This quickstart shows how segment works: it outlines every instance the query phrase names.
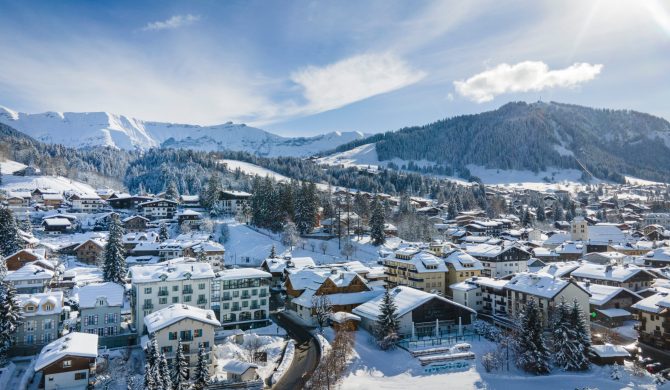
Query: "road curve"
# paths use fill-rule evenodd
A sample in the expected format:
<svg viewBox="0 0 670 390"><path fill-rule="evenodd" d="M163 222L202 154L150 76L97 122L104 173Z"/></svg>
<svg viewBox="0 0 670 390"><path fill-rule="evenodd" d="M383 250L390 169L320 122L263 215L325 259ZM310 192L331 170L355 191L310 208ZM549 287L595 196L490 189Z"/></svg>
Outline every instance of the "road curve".
<svg viewBox="0 0 670 390"><path fill-rule="evenodd" d="M287 333L296 343L295 355L292 364L282 377L272 388L276 390L293 390L302 389L306 381L315 369L321 357L320 349L313 334L284 314L280 312L276 315L277 324L285 329Z"/></svg>

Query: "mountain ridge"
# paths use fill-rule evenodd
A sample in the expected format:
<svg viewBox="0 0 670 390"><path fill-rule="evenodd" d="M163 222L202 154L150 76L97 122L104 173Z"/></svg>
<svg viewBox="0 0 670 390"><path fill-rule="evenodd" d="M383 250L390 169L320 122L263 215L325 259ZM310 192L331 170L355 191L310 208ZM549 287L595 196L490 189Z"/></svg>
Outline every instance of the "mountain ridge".
<svg viewBox="0 0 670 390"><path fill-rule="evenodd" d="M39 141L79 148L99 146L109 146L128 150L158 147L186 148L204 151L229 150L244 151L263 156L289 156L304 157L329 149L340 144L366 137L362 132L332 132L310 137L284 137L250 126L229 122L217 125L207 126L150 121L146 121L122 115L105 112L48 112L33 114L20 113L0 105L0 122L10 126L26 134Z"/></svg>

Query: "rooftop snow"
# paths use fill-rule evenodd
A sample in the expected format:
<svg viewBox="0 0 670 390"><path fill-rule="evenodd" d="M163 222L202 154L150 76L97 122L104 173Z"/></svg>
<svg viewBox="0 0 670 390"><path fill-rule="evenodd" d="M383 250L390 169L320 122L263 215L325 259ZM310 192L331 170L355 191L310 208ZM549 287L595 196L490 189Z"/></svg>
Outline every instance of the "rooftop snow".
<svg viewBox="0 0 670 390"><path fill-rule="evenodd" d="M197 307L180 304L174 304L149 314L144 319L147 328L147 332L151 334L161 329L185 319L189 319L209 324L215 327L221 326L213 311L208 309L201 309Z"/></svg>
<svg viewBox="0 0 670 390"><path fill-rule="evenodd" d="M36 362L35 367L36 372L67 356L71 356L93 358L97 358L98 340L98 335L85 333L73 332L50 343L43 348Z"/></svg>
<svg viewBox="0 0 670 390"><path fill-rule="evenodd" d="M77 289L75 293L78 298L80 308L94 308L98 299L103 297L106 299L108 306L122 306L124 293L124 288L120 285L111 282L90 284Z"/></svg>

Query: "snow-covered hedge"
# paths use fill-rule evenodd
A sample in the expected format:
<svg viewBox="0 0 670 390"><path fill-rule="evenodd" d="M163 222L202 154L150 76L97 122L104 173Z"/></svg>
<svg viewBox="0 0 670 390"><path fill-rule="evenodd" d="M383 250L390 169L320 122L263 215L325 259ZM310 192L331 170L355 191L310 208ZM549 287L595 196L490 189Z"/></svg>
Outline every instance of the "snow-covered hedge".
<svg viewBox="0 0 670 390"><path fill-rule="evenodd" d="M287 343L282 360L274 373L271 378L271 384L276 384L282 377L286 371L291 365L293 361L295 353L295 344L294 340L289 340Z"/></svg>

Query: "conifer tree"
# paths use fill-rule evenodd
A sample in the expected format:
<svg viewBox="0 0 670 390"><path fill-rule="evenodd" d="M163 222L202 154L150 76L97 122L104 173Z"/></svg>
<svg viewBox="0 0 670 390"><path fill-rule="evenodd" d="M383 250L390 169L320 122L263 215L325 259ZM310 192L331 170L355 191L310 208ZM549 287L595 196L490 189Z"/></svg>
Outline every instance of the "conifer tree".
<svg viewBox="0 0 670 390"><path fill-rule="evenodd" d="M7 363L7 355L11 346L11 337L23 321L20 305L16 298L16 294L13 286L9 283L4 281L0 281L0 368L4 367Z"/></svg>
<svg viewBox="0 0 670 390"><path fill-rule="evenodd" d="M202 344L200 344L198 354L198 359L196 367L193 388L195 390L202 390L206 389L209 379L208 354Z"/></svg>
<svg viewBox="0 0 670 390"><path fill-rule="evenodd" d="M550 372L549 361L549 352L545 344L543 334L541 313L534 298L528 300L519 317L519 330L516 335L517 357L517 365L525 371L536 374L546 374Z"/></svg>
<svg viewBox="0 0 670 390"><path fill-rule="evenodd" d="M158 390L152 371L152 369L148 361L145 364L145 369L144 378L143 389L146 390Z"/></svg>
<svg viewBox="0 0 670 390"><path fill-rule="evenodd" d="M117 283L122 285L125 281L127 270L125 258L125 250L122 242L123 228L119 219L118 216L114 215L110 223L108 240L105 246L103 254L103 278L105 281Z"/></svg>
<svg viewBox="0 0 670 390"><path fill-rule="evenodd" d="M373 244L378 246L384 244L385 240L385 236L384 229L385 221L384 212L382 206L375 196L372 202L372 214L370 220L370 231L371 239Z"/></svg>
<svg viewBox="0 0 670 390"><path fill-rule="evenodd" d="M18 228L13 214L9 208L0 206L0 257L6 257L16 252L22 248Z"/></svg>
<svg viewBox="0 0 670 390"><path fill-rule="evenodd" d="M397 307L393 298L388 289L384 294L380 307L380 313L377 319L376 328L376 337L379 347L385 350L393 348L398 338L399 324L397 313Z"/></svg>
<svg viewBox="0 0 670 390"><path fill-rule="evenodd" d="M270 258L275 259L273 258L277 258L276 249L274 245L272 245L271 250L269 257Z"/></svg>
<svg viewBox="0 0 670 390"><path fill-rule="evenodd" d="M579 342L575 329L572 326L570 316L570 309L562 297L561 300L554 310L552 329L553 358L555 365L564 370L580 370L579 360L582 353L580 340Z"/></svg>
<svg viewBox="0 0 670 390"><path fill-rule="evenodd" d="M165 198L169 200L177 201L179 198L179 194L175 180L170 180L167 186L165 194Z"/></svg>
<svg viewBox="0 0 670 390"><path fill-rule="evenodd" d="M167 360L164 354L160 352L158 360L158 370L161 380L162 388L167 389L172 389L171 376L170 371Z"/></svg>
<svg viewBox="0 0 670 390"><path fill-rule="evenodd" d="M167 226L165 223L161 223L160 225L159 232L159 238L160 242L163 242L169 239L169 234Z"/></svg>
<svg viewBox="0 0 670 390"><path fill-rule="evenodd" d="M590 367L589 356L591 345L589 326L587 323L586 319L577 299L574 299L571 308L569 318L570 327L573 329L578 347L574 358L575 364L575 370L586 370Z"/></svg>
<svg viewBox="0 0 670 390"><path fill-rule="evenodd" d="M188 366L183 350L183 346L181 340L179 340L174 360L172 380L173 390L181 390L187 382L188 378Z"/></svg>

